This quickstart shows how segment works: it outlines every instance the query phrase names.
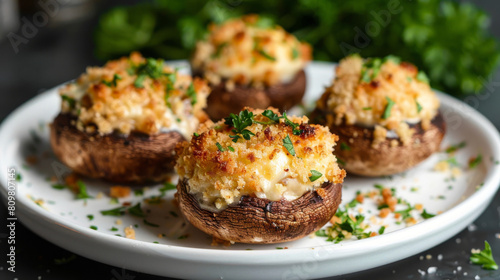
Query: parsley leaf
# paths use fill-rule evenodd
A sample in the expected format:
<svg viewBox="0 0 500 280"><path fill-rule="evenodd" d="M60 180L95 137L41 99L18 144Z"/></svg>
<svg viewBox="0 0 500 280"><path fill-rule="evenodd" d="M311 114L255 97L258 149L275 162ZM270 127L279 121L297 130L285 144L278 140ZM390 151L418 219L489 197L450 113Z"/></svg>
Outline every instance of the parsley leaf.
<svg viewBox="0 0 500 280"><path fill-rule="evenodd" d="M318 179L324 175L318 171L314 170L310 170L312 175L309 178L311 182L313 182L317 180Z"/></svg>
<svg viewBox="0 0 500 280"><path fill-rule="evenodd" d="M194 87L194 83L191 83L187 90L186 94L191 100L191 105L193 105L197 103L197 99L196 92Z"/></svg>
<svg viewBox="0 0 500 280"><path fill-rule="evenodd" d="M141 208L141 204L140 202L138 203L132 207L128 208L129 215L130 214L139 217L144 217L145 215Z"/></svg>
<svg viewBox="0 0 500 280"><path fill-rule="evenodd" d="M77 199L92 199L93 197L88 194L87 191L85 184L81 181L79 181L81 180L77 181L77 186L78 184L79 191L77 195Z"/></svg>
<svg viewBox="0 0 500 280"><path fill-rule="evenodd" d="M149 226L154 227L160 227L158 226L160 225L156 224L150 222L145 219L143 219L143 223Z"/></svg>
<svg viewBox="0 0 500 280"><path fill-rule="evenodd" d="M417 101L416 100L417 113L420 113L423 108L419 102Z"/></svg>
<svg viewBox="0 0 500 280"><path fill-rule="evenodd" d="M265 58L271 61L276 61L276 58L268 54L268 53L261 49L260 49L256 51L258 52L257 53L264 57Z"/></svg>
<svg viewBox="0 0 500 280"><path fill-rule="evenodd" d="M246 128L253 124L253 113L247 110L245 110L236 115L231 112L230 117L225 118L225 124L234 127L231 131L236 135L230 135L230 138L232 138L232 141L236 143L240 138L244 138L245 140L249 140L251 136L256 135Z"/></svg>
<svg viewBox="0 0 500 280"><path fill-rule="evenodd" d="M104 81L101 82L109 87L115 87L117 86L117 82L118 80L122 80L121 76L117 74L114 74L113 79L111 82L107 81L102 80Z"/></svg>
<svg viewBox="0 0 500 280"><path fill-rule="evenodd" d="M486 240L485 242L485 249L481 251L478 253L472 253L470 257L470 261L474 264L481 265L483 269L494 270L498 270L498 266L495 261L492 254L491 248L488 242Z"/></svg>
<svg viewBox="0 0 500 280"><path fill-rule="evenodd" d="M121 216L125 214L126 207L120 206L122 207L112 208L114 209L104 210L100 211L101 214L105 216Z"/></svg>
<svg viewBox="0 0 500 280"><path fill-rule="evenodd" d="M349 146L344 142L343 141L340 145L341 150L344 151L349 151L351 150L350 146Z"/></svg>
<svg viewBox="0 0 500 280"><path fill-rule="evenodd" d="M417 80L425 83L429 84L429 80L427 76L424 71L419 71L416 77Z"/></svg>
<svg viewBox="0 0 500 280"><path fill-rule="evenodd" d="M473 158L469 161L469 168L471 169L477 167L482 161L482 155L479 154L477 157Z"/></svg>
<svg viewBox="0 0 500 280"><path fill-rule="evenodd" d="M391 110L395 103L392 99L386 96L387 103L386 107L382 116L382 119L386 119L390 117L391 115Z"/></svg>
<svg viewBox="0 0 500 280"><path fill-rule="evenodd" d="M296 155L293 144L288 134L283 140L283 144L284 146L291 155L294 156Z"/></svg>
<svg viewBox="0 0 500 280"><path fill-rule="evenodd" d="M447 153L452 153L466 146L466 142L464 141L460 142L459 144L453 145L449 147L444 151Z"/></svg>
<svg viewBox="0 0 500 280"><path fill-rule="evenodd" d="M428 219L433 217L437 215L433 214L431 214L427 212L426 212L425 208L421 214L421 217L425 219Z"/></svg>
<svg viewBox="0 0 500 280"><path fill-rule="evenodd" d="M134 87L138 88L142 88L144 87L143 83L147 76L145 75L138 75L134 82Z"/></svg>
<svg viewBox="0 0 500 280"><path fill-rule="evenodd" d="M216 142L216 145L219 151L221 152L225 152L226 150L226 148L225 150L219 142Z"/></svg>
<svg viewBox="0 0 500 280"><path fill-rule="evenodd" d="M68 104L72 109L75 108L76 102L76 100L75 99L70 97L66 95L61 95L62 100L68 103Z"/></svg>

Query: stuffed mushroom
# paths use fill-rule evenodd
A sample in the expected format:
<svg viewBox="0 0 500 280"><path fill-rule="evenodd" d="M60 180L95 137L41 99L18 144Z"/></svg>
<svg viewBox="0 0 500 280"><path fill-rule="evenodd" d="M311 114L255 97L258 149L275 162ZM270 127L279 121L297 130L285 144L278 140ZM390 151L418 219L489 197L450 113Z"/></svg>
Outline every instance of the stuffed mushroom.
<svg viewBox="0 0 500 280"><path fill-rule="evenodd" d="M309 45L298 40L279 26L274 24L268 19L255 15L249 15L229 20L219 25L210 25L207 39L197 43L191 62L191 67L194 75L201 76L208 80L212 89L212 93L208 98L207 114L214 120L218 120L232 113L237 113L245 106L264 109L271 105L282 111L286 110L301 102L306 86L306 77L303 69L311 57L311 49Z"/></svg>
<svg viewBox="0 0 500 280"><path fill-rule="evenodd" d="M177 197L180 209L188 221L204 232L221 240L245 243L274 243L294 240L305 236L317 230L327 223L335 213L341 200L341 185L345 176L345 171L339 168L333 152L337 137L329 132L328 128L318 125L310 125L306 117L297 117L281 116L276 109L258 110L245 109L237 115L233 114L209 127L204 127L188 142L179 143L177 147L178 158L176 168L179 178Z"/></svg>
<svg viewBox="0 0 500 280"><path fill-rule="evenodd" d="M51 125L51 145L56 156L65 164L76 172L92 178L101 178L109 181L123 183L139 183L164 180L173 170L175 163L175 146L178 142L189 140L201 121L208 119L203 110L210 89L202 79L178 74L176 70L164 65L163 61L151 58L145 59L138 53L133 53L128 57L124 57L118 60L110 61L102 67L91 67L75 81L69 83L60 89L60 95L62 99L61 111Z"/></svg>
<svg viewBox="0 0 500 280"><path fill-rule="evenodd" d="M429 84L427 76L415 66L396 57L374 58L364 59L354 54L342 60L336 69L336 75L332 85L326 89L311 116L315 123L327 125L331 131L339 136L340 149L336 149L335 154L343 164L347 172L367 176L378 176L395 174L413 167L439 149L445 132L445 122L439 111L440 102Z"/></svg>

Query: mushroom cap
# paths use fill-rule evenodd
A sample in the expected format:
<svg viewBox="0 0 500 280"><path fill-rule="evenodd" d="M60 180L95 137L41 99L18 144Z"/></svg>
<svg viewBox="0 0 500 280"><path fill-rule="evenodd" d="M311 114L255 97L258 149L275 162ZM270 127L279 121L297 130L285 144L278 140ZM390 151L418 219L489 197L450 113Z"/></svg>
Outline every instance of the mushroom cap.
<svg viewBox="0 0 500 280"><path fill-rule="evenodd" d="M227 90L225 81L220 82L218 85L210 85L212 90L207 99L208 108L205 110L212 120L218 120L228 116L231 113L239 113L244 107L248 107L264 109L271 106L277 108L281 111L285 111L300 103L305 93L306 85L306 77L305 73L302 69L289 83L281 83L261 88L252 87L251 85L245 85L235 84L232 90ZM195 73L194 76L202 76L202 73Z"/></svg>
<svg viewBox="0 0 500 280"><path fill-rule="evenodd" d="M179 180L177 187L177 197L180 209L187 220L196 227L206 233L219 239L243 243L260 243L265 244L292 241L303 237L319 229L328 222L335 213L341 201L341 190L342 184L336 184L329 182L324 183L321 188L308 192L296 199L291 201L283 199L276 201L249 196L242 196L238 203L230 206L219 212L215 212L202 208L195 197L188 192L188 180Z"/></svg>
<svg viewBox="0 0 500 280"><path fill-rule="evenodd" d="M175 164L175 145L181 141L185 141L184 137L177 131L152 135L137 133L131 133L126 136L115 134L100 135L96 133L91 134L78 130L74 125L76 117L68 113L61 113L56 117L51 125L51 145L56 157L74 171L80 174L93 178L99 178L116 183L134 183L155 182L165 180L171 173Z"/></svg>
<svg viewBox="0 0 500 280"><path fill-rule="evenodd" d="M343 167L348 173L365 176L383 176L395 174L410 169L429 157L433 153L440 149L440 145L446 130L446 124L440 111L431 121L430 127L425 130L422 127L421 122L409 125L414 131L409 145L403 145L401 141L397 138L387 138L373 148L372 144L374 139L374 128L343 124L339 125L329 125L330 131L338 136L340 145L344 143L348 145L349 149L336 148L334 153L339 160L343 161ZM316 109L311 116L312 120L321 124L324 120L327 113ZM393 145L393 141L397 141L397 145Z"/></svg>

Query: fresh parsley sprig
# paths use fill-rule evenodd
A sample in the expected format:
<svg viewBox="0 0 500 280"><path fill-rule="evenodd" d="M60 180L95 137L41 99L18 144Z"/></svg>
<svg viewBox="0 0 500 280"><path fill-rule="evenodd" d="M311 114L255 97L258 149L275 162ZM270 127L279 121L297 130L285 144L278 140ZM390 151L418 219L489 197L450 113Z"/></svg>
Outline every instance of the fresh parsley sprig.
<svg viewBox="0 0 500 280"><path fill-rule="evenodd" d="M250 137L256 135L246 128L250 126L254 123L253 117L254 117L253 113L247 110L245 110L236 115L231 112L230 117L225 118L225 124L235 128L231 130L235 135L228 136L233 139L231 140L236 143L238 139L242 138L246 140L250 140Z"/></svg>
<svg viewBox="0 0 500 280"><path fill-rule="evenodd" d="M474 264L481 265L483 269L494 270L498 270L498 266L495 261L493 257L491 247L487 241L485 241L485 249L481 251L478 253L472 253L470 257L470 261Z"/></svg>

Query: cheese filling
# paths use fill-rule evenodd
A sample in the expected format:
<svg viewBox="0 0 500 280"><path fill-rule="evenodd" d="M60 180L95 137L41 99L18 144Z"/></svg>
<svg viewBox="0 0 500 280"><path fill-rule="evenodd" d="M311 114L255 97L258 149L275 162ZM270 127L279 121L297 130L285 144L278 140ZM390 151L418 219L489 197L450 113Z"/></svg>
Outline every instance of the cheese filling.
<svg viewBox="0 0 500 280"><path fill-rule="evenodd" d="M74 82L68 84L59 91L62 98L62 112L74 114L77 118L76 127L80 130L90 133L108 134L115 132L126 135L132 132L139 132L151 135L175 130L180 132L188 140L199 124L198 118L203 112L209 91L208 87L204 81L180 74L163 64L162 60L145 59L137 53L133 53L130 57L108 62L104 67L91 67Z"/></svg>

